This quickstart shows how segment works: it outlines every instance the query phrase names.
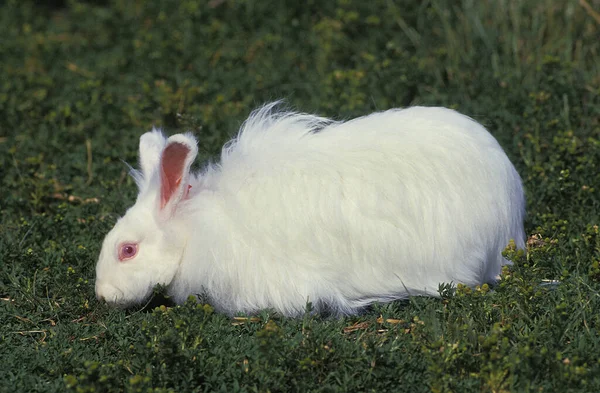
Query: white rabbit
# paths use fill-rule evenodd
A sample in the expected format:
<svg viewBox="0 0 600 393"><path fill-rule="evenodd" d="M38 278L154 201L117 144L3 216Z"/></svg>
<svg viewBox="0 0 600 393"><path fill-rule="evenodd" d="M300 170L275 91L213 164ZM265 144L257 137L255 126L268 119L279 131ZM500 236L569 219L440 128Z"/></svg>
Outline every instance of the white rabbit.
<svg viewBox="0 0 600 393"><path fill-rule="evenodd" d="M462 283L471 286L493 281L507 262L500 254L512 238L523 249L525 204L520 177L496 140L477 122L452 110L435 107L417 107L389 110L341 123L306 114L276 112L275 104L269 104L252 113L236 137L224 146L219 164L210 164L197 175L189 172L197 153L196 141L191 134L177 134L166 139L158 129L144 134L140 140L140 170L133 173L140 191L136 202L105 238L97 265L96 296L122 308L146 301L156 284L163 284L176 303L184 302L189 295L204 295L217 309L228 314L251 313L268 307L288 316L302 315L309 300L316 311L327 309L337 314L352 314L371 303L404 298L413 295L438 296L439 283Z"/></svg>

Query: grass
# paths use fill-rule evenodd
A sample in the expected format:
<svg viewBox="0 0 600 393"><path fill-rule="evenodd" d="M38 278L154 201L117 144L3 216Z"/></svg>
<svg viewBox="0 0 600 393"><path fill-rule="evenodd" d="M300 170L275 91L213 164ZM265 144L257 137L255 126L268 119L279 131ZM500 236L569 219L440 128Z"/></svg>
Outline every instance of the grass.
<svg viewBox="0 0 600 393"><path fill-rule="evenodd" d="M38 6L29 1L6 0L0 11L0 176L0 359L0 391L23 392L74 391L180 392L213 391L596 392L600 390L600 34L600 1L434 0L408 2L345 0L323 2L218 0L206 1L58 1ZM502 144L523 178L528 197L526 231L531 235L526 254L507 249L507 256L515 262L495 288L441 287L442 299L418 298L373 307L366 315L333 320L308 314L303 319L287 319L266 311L254 317L233 319L214 313L210 305L190 303L178 307L131 311L112 310L94 300L94 266L103 236L136 197L136 189L121 160L135 163L138 136L153 125L166 127L170 133L192 129L199 138L202 159L213 158L254 106L281 96L298 109L343 119L391 107L421 104L451 106L483 122ZM542 286L542 279L560 279L558 287Z"/></svg>

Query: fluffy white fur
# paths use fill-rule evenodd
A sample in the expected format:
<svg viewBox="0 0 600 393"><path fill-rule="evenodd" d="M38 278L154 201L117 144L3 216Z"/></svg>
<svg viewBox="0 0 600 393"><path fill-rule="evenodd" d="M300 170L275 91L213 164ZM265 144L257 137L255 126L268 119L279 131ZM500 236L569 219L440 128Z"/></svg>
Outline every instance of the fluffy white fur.
<svg viewBox="0 0 600 393"><path fill-rule="evenodd" d="M237 137L224 146L220 162L187 179L192 187L187 198L180 200L171 216L164 218L158 211L160 150L169 142L156 129L142 136L140 143L141 170L135 177L141 191L136 203L106 237L97 266L96 295L122 307L144 301L156 283L164 284L175 301L182 302L191 294L206 295L215 307L225 313L250 313L269 307L291 317L303 313L308 300L319 310L327 309L340 314L354 313L369 303L420 295L437 296L440 283L463 283L470 286L493 281L506 262L500 254L511 238L520 247L524 247L524 196L519 175L495 139L473 119L446 108L422 107L384 111L342 123L306 114L277 113L272 103L254 112L243 126ZM117 261L118 243L139 241L139 254L128 262ZM190 163L196 155L196 143L191 135L172 136L194 147Z"/></svg>

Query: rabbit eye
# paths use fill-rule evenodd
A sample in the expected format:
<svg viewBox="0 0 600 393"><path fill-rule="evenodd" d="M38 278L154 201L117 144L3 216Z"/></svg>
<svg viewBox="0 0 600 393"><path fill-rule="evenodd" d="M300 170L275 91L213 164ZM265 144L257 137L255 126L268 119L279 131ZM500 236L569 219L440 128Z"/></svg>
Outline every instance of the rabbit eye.
<svg viewBox="0 0 600 393"><path fill-rule="evenodd" d="M118 256L120 261L123 261L131 259L136 256L138 249L138 245L134 243L124 243L119 246L119 254Z"/></svg>

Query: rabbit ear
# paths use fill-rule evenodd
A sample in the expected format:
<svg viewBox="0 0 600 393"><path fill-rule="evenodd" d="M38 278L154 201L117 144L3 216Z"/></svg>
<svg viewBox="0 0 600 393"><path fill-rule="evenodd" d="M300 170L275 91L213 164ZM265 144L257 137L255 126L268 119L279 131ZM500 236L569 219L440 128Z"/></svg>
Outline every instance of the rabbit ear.
<svg viewBox="0 0 600 393"><path fill-rule="evenodd" d="M140 170L136 170L128 165L130 169L130 174L133 178L138 186L139 192L138 198L146 192L150 185L152 177L158 167L161 153L166 143L166 139L162 134L161 130L153 128L151 131L144 134L140 137L139 148L139 158Z"/></svg>
<svg viewBox="0 0 600 393"><path fill-rule="evenodd" d="M166 139L163 135L160 129L153 128L152 131L145 133L140 137L139 150L140 167L141 167L142 174L147 182L151 177L152 173L157 169L161 155L161 153L166 143Z"/></svg>
<svg viewBox="0 0 600 393"><path fill-rule="evenodd" d="M178 134L170 137L167 141L160 158L160 202L159 209L161 217L168 218L172 216L178 204L184 197L187 193L189 185L190 168L197 154L197 146L196 141L191 134Z"/></svg>

